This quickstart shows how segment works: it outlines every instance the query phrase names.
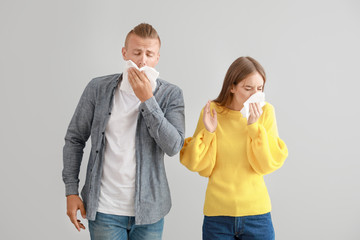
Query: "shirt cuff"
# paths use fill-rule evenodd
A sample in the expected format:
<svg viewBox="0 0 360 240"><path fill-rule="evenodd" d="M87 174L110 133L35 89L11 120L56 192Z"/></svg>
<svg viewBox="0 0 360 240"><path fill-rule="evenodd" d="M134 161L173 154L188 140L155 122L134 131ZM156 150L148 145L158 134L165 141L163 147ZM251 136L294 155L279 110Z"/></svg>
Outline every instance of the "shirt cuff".
<svg viewBox="0 0 360 240"><path fill-rule="evenodd" d="M140 111L143 115L149 114L160 108L154 96L152 96L152 97L145 101L146 102L141 103L139 107Z"/></svg>
<svg viewBox="0 0 360 240"><path fill-rule="evenodd" d="M78 184L74 183L76 184L71 183L73 184L66 184L65 187L65 194L66 196L71 195L79 195L78 188Z"/></svg>

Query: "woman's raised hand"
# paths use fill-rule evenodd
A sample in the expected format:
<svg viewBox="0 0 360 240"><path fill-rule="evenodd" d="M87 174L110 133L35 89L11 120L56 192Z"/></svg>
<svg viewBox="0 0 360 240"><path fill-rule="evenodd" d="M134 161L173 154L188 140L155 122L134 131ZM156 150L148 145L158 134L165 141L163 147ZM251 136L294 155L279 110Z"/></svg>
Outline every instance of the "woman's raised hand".
<svg viewBox="0 0 360 240"><path fill-rule="evenodd" d="M256 122L260 117L263 111L262 112L262 108L261 108L259 103L249 103L249 110L250 114L248 120L248 125L249 125Z"/></svg>
<svg viewBox="0 0 360 240"><path fill-rule="evenodd" d="M206 128L209 132L213 132L216 130L217 126L217 113L215 109L212 110L213 115L211 115L210 110L210 101L208 101L204 108L203 117L203 121Z"/></svg>

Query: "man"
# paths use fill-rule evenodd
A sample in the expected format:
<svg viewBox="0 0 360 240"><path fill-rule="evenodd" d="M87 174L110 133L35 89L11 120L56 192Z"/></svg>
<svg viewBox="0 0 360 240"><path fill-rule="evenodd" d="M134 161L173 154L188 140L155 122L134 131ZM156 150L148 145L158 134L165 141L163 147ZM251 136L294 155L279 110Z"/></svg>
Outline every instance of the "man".
<svg viewBox="0 0 360 240"><path fill-rule="evenodd" d="M184 142L184 103L181 89L174 85L160 79L156 79L156 86L154 90L146 74L135 68L129 68L128 73L128 79L134 94L120 90L124 74L117 74L95 78L88 84L83 93L67 130L63 152L63 180L65 184L67 200L67 214L78 231L85 228L81 221L77 219L77 211L80 210L82 217L89 219L89 228L91 239L128 239L132 240L143 239L161 239L163 227L164 217L169 211L171 207L170 193L165 172L164 159L164 152L171 157L179 152ZM156 31L151 25L143 23L137 26L128 33L122 52L124 61L130 60L140 68L146 66L153 68L157 65L160 55L160 39ZM86 181L81 193L81 199L78 191L80 166L86 141L91 136L92 145L87 168Z"/></svg>

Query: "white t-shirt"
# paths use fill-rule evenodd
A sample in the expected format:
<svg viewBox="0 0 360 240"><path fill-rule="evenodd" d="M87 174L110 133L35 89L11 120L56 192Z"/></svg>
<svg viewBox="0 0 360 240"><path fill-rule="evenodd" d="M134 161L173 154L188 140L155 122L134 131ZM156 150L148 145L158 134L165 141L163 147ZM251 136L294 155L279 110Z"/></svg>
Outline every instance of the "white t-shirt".
<svg viewBox="0 0 360 240"><path fill-rule="evenodd" d="M105 131L106 143L100 192L98 211L102 213L129 216L135 216L134 208L135 198L135 173L136 169L135 150L135 137L138 114L138 108L141 102L135 95L124 91L119 88L116 89L113 101L113 105L110 118Z"/></svg>

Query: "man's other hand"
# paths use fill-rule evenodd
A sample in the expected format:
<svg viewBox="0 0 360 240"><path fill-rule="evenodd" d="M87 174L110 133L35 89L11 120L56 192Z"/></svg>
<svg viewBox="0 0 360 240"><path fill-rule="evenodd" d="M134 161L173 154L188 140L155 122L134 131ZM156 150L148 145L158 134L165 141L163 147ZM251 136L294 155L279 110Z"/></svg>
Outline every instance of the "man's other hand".
<svg viewBox="0 0 360 240"><path fill-rule="evenodd" d="M77 217L77 211L80 210L83 219L87 218L86 217L86 213L85 208L83 202L78 195L68 195L67 198L67 214L70 219L70 220L74 225L79 232L81 228L82 229L85 229L85 227Z"/></svg>

